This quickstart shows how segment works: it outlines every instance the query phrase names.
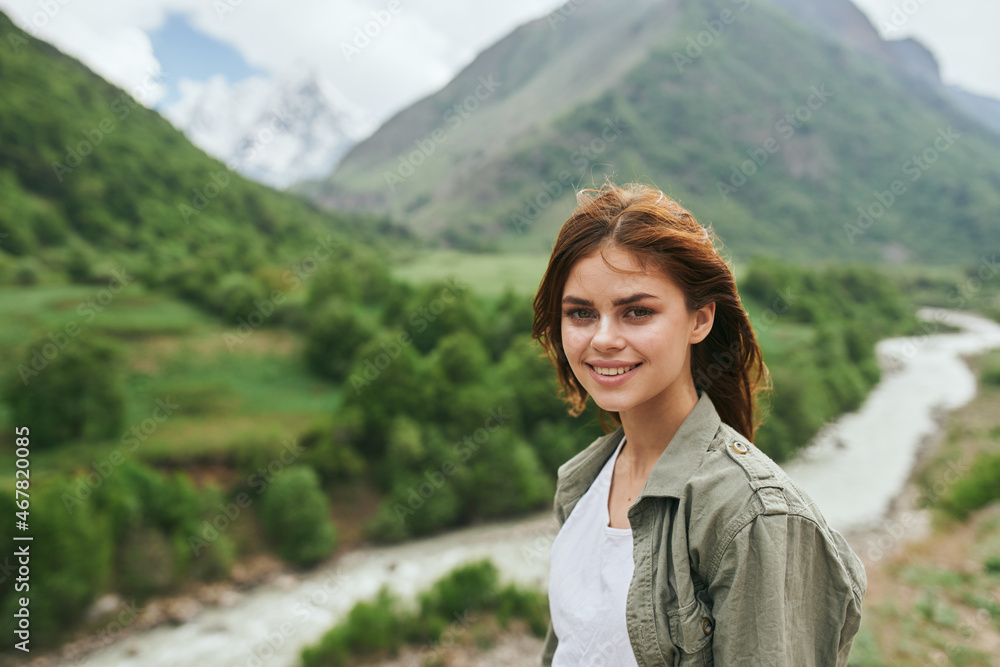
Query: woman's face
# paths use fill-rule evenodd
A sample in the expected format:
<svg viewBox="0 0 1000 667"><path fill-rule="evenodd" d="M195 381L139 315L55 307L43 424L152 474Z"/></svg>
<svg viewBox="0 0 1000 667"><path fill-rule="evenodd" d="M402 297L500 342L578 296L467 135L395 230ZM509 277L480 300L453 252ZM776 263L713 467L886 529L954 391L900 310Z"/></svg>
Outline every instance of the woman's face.
<svg viewBox="0 0 1000 667"><path fill-rule="evenodd" d="M690 367L690 346L708 336L714 317L714 303L694 312L688 311L682 290L659 271L644 271L631 254L617 247L604 248L604 255L615 270L609 267L599 252L578 260L571 270L563 290L561 328L563 349L577 379L600 407L609 412L623 412L642 406L655 407L693 385Z"/></svg>

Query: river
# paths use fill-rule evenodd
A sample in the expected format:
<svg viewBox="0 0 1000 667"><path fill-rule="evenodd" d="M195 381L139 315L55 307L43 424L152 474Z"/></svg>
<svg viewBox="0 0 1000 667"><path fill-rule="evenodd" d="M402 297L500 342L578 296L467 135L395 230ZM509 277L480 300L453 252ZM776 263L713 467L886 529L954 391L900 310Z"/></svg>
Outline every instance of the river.
<svg viewBox="0 0 1000 667"><path fill-rule="evenodd" d="M548 549L558 526L549 511L529 518L474 527L395 546L360 549L343 555L327 566L297 578L286 577L241 594L231 606L208 608L181 626L161 626L128 636L71 664L93 667L255 666L280 667L296 665L302 647L314 643L358 601L372 597L382 583L408 598L462 562L483 557L492 558L506 579L544 588L547 584ZM919 316L931 323L929 335L882 340L876 350L884 375L859 410L830 423L798 457L784 466L794 481L814 499L832 526L845 533L880 521L908 481L920 444L938 428L936 417L969 401L976 392L976 379L962 358L1000 346L1000 325L969 313L923 308ZM937 333L933 322L943 322L962 328L961 333Z"/></svg>

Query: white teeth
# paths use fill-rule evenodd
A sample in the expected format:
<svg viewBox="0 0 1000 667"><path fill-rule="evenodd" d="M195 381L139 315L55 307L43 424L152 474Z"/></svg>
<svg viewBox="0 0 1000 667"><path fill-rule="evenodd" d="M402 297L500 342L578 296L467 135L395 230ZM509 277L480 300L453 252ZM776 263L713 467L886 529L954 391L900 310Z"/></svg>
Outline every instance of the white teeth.
<svg viewBox="0 0 1000 667"><path fill-rule="evenodd" d="M599 374L607 376L613 376L622 374L635 368L640 364L636 364L631 366L612 368L593 367L596 371Z"/></svg>

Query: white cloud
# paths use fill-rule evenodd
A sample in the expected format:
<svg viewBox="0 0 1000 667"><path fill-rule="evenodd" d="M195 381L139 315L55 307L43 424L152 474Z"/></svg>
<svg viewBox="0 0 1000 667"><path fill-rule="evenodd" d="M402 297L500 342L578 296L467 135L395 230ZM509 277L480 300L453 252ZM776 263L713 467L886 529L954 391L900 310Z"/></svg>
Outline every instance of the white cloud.
<svg viewBox="0 0 1000 667"><path fill-rule="evenodd" d="M196 28L236 49L250 64L276 75L302 63L318 68L333 80L345 96L380 119L443 85L478 53L519 24L543 15L562 3L557 0L512 0L502 3L470 3L457 0L396 0L397 12L389 11L389 0L291 0L253 3L246 0L151 0L143 2L125 0L0 0L0 8L23 28L76 57L110 81L130 91L159 69L147 35L163 23L168 11L187 14ZM353 43L357 29L366 30L373 34L368 45L348 59L341 45ZM176 86L180 73L163 72L165 83ZM164 93L159 89L142 100L153 105ZM53 8L52 17L43 12L42 6Z"/></svg>

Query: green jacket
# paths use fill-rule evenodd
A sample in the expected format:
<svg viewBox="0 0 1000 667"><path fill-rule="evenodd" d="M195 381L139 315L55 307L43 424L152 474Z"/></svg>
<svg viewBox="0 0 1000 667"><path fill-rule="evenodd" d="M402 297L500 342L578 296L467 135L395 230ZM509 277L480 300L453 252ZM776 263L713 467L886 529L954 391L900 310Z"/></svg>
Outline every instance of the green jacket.
<svg viewBox="0 0 1000 667"><path fill-rule="evenodd" d="M839 532L829 527L814 503L773 461L721 419L707 393L703 393L651 471L643 489L627 513L633 534L634 572L626 601L626 621L631 644L639 667L657 665L846 666L854 635L858 632L867 580L863 565ZM599 438L559 468L553 509L561 526L618 445L624 433L622 428ZM558 642L550 623L540 664L550 665Z"/></svg>

